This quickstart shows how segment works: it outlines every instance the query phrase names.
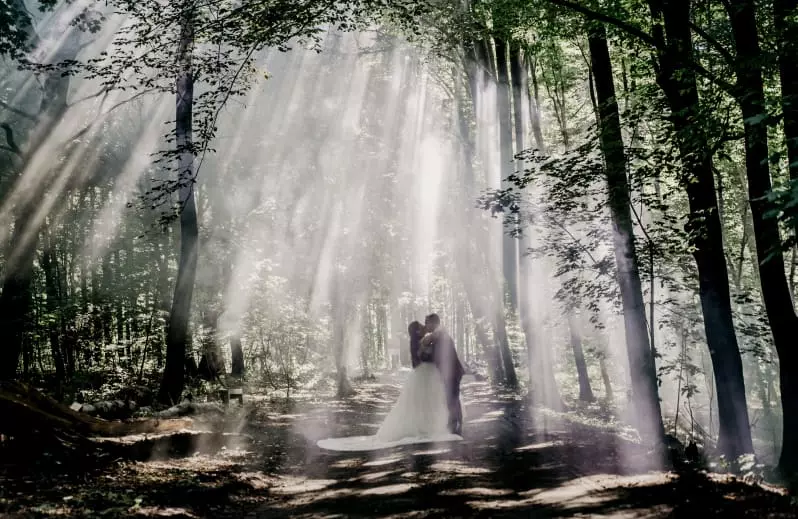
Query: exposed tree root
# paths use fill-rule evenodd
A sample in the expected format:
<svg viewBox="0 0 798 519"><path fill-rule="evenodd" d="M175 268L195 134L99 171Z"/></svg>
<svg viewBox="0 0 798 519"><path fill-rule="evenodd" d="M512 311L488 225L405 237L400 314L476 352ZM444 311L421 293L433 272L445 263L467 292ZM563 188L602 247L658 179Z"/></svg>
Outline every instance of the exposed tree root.
<svg viewBox="0 0 798 519"><path fill-rule="evenodd" d="M56 455L65 451L82 451L87 455L103 448L91 438L98 437L115 437L139 434L161 434L184 430L192 424L191 420L185 419L164 420L146 419L126 421L108 421L75 411L33 388L25 384L17 382L1 382L0 389L0 431L5 449L16 458L48 452Z"/></svg>

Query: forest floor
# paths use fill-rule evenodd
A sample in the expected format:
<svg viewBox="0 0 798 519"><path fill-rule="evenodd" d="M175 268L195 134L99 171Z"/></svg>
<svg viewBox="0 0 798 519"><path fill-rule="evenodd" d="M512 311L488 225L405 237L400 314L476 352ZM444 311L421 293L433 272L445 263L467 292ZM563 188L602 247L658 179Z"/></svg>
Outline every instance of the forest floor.
<svg viewBox="0 0 798 519"><path fill-rule="evenodd" d="M784 491L700 471L658 472L645 469L651 456L601 419L584 420L584 413L555 414L526 409L522 400L512 395L498 395L484 382L468 382L462 387L467 414L463 442L406 446L364 453L328 452L315 446L320 438L372 434L400 392L401 373L357 384L358 396L345 401L299 395L290 401L252 397L242 409L232 403L224 421L227 433L208 434L185 433L182 442L164 443L159 451L158 438L148 440L155 451L140 461L118 459L90 466L64 462L0 466L0 517L124 517L163 516L187 518L364 517L685 517L689 515L739 517L798 517L798 508ZM195 430L214 426L196 419Z"/></svg>

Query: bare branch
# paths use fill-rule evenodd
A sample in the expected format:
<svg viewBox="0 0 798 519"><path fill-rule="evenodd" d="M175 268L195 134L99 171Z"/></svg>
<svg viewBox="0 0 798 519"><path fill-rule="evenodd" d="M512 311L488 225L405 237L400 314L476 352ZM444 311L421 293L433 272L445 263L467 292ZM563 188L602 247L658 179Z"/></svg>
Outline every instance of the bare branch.
<svg viewBox="0 0 798 519"><path fill-rule="evenodd" d="M68 107L72 107L82 102L92 99L94 99L104 94L108 93L110 89L106 87L97 92L78 99L67 105Z"/></svg>
<svg viewBox="0 0 798 519"><path fill-rule="evenodd" d="M2 122L4 123L0 123L0 127L4 130L7 143L8 143L8 149L14 153L21 156L22 154L21 150L15 141L12 127L6 122Z"/></svg>
<svg viewBox="0 0 798 519"><path fill-rule="evenodd" d="M161 90L156 88L157 89L150 89L141 91L127 99L119 102L114 105L106 111L101 114L91 123L70 137L68 140L72 141L81 137L91 130L95 125L103 120L115 110L124 105L146 95Z"/></svg>
<svg viewBox="0 0 798 519"><path fill-rule="evenodd" d="M15 114L28 119L32 121L37 122L38 118L34 115L14 107L0 100L0 107L1 107Z"/></svg>
<svg viewBox="0 0 798 519"><path fill-rule="evenodd" d="M697 25L691 22L689 25L692 31L700 36L717 51L721 54L721 55L730 65L734 63L735 59L731 52L727 49L718 41Z"/></svg>

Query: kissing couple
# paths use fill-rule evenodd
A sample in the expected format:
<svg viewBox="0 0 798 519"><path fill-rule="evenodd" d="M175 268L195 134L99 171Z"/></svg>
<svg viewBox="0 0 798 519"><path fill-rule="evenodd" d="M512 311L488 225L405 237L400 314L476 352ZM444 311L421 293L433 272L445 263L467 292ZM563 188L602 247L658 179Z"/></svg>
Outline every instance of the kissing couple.
<svg viewBox="0 0 798 519"><path fill-rule="evenodd" d="M440 317L434 313L427 316L423 325L417 321L411 322L408 328L413 369L408 376L397 401L374 436L360 436L344 438L330 438L318 441L317 445L325 449L341 451L358 451L379 449L414 443L457 441L461 440L463 413L460 398L460 384L465 371L457 355L453 339L440 324Z"/></svg>
<svg viewBox="0 0 798 519"><path fill-rule="evenodd" d="M457 355L453 339L441 325L439 316L433 313L427 316L423 325L416 321L409 324L410 350L413 370L410 374L395 405L386 418L376 435L378 440L388 442L410 437L439 439L451 435L461 439L463 414L460 399L460 384L464 373L464 369Z"/></svg>

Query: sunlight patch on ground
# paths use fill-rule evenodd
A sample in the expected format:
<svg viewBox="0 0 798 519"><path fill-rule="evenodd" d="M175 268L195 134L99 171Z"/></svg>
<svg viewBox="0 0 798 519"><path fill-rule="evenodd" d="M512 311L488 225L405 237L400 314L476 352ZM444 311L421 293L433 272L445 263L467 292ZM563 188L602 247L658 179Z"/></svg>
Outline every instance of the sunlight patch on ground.
<svg viewBox="0 0 798 519"><path fill-rule="evenodd" d="M318 492L338 482L332 479L318 479L300 478L288 476L280 476L276 480L271 492L277 494L292 494L312 492Z"/></svg>
<svg viewBox="0 0 798 519"><path fill-rule="evenodd" d="M291 420L296 420L305 416L302 414L288 414L268 413L266 416L268 419L278 421Z"/></svg>
<svg viewBox="0 0 798 519"><path fill-rule="evenodd" d="M489 499L469 501L468 505L477 510L506 510L539 506L560 508L563 514L569 515L583 508L600 507L618 499L619 497L611 491L632 487L642 487L666 484L671 480L670 475L663 473L632 476L596 475L574 479L554 488L535 488L519 493L513 498L501 499L513 493L509 490L489 489L487 493L481 495L470 491L478 489L461 489L459 495L484 497ZM668 507L652 508L647 504L645 514L641 516L640 511L631 507L624 510L613 510L610 516L616 518L657 517L670 511Z"/></svg>
<svg viewBox="0 0 798 519"><path fill-rule="evenodd" d="M492 471L486 468L470 466L462 462L454 460L444 460L432 464L431 469L436 471L453 474L471 475L480 474L490 474Z"/></svg>
<svg viewBox="0 0 798 519"><path fill-rule="evenodd" d="M439 495L444 496L457 496L480 497L500 497L509 495L513 493L513 491L508 489L498 489L483 487L473 487L469 488L464 488L451 490L447 490L439 492Z"/></svg>
<svg viewBox="0 0 798 519"><path fill-rule="evenodd" d="M137 509L136 510L136 515L141 515L151 517L153 516L158 517L174 517L176 516L193 518L197 516L184 508L166 507L167 508L157 507L142 507Z"/></svg>
<svg viewBox="0 0 798 519"><path fill-rule="evenodd" d="M73 512L71 508L64 506L59 506L43 505L36 507L32 508L31 511L46 516L72 516Z"/></svg>
<svg viewBox="0 0 798 519"><path fill-rule="evenodd" d="M363 466L368 467L374 467L387 465L399 462L403 459L402 456L398 456L394 455L395 456L391 456L377 459L363 463Z"/></svg>
<svg viewBox="0 0 798 519"><path fill-rule="evenodd" d="M266 475L260 472L242 472L235 475L236 479L241 482L247 484L256 490L261 490L269 488L273 486L275 482L275 478L266 476Z"/></svg>
<svg viewBox="0 0 798 519"><path fill-rule="evenodd" d="M548 448L555 447L564 446L565 442L558 440L556 441L550 441L530 444L516 448L514 452L520 452L540 450Z"/></svg>
<svg viewBox="0 0 798 519"><path fill-rule="evenodd" d="M465 423L472 424L487 423L495 421L499 419L504 415L503 411L499 410L497 411L492 411L484 413L480 418L472 419L467 419Z"/></svg>
<svg viewBox="0 0 798 519"><path fill-rule="evenodd" d="M323 490L316 492L304 492L294 496L286 501L272 504L272 507L290 511L294 510L301 507L305 507L317 502L330 501L341 499L354 494L352 488L342 488L333 490ZM318 517L317 514L312 517Z"/></svg>
<svg viewBox="0 0 798 519"><path fill-rule="evenodd" d="M420 450L414 451L412 454L415 456L432 456L445 454L451 451L447 448L441 448L443 449Z"/></svg>
<svg viewBox="0 0 798 519"><path fill-rule="evenodd" d="M379 496L393 495L405 493L419 485L409 483L401 483L395 484L385 485L373 488L371 488L358 492L359 495L381 495Z"/></svg>
<svg viewBox="0 0 798 519"><path fill-rule="evenodd" d="M348 458L344 459L338 460L329 464L329 467L337 469L341 469L352 468L357 467L363 464L362 459L356 458Z"/></svg>
<svg viewBox="0 0 798 519"><path fill-rule="evenodd" d="M673 477L666 473L653 473L628 476L622 476L607 474L600 474L583 477L571 480L556 488L540 490L536 489L520 493L520 495L534 497L534 502L548 504L567 503L566 508L570 505L579 506L586 504L595 504L604 499L590 494L618 488L643 487L668 484Z"/></svg>
<svg viewBox="0 0 798 519"><path fill-rule="evenodd" d="M366 482L370 481L374 481L385 477L395 473L397 471L382 471L378 472L375 472L362 475L352 479L354 480L358 480Z"/></svg>
<svg viewBox="0 0 798 519"><path fill-rule="evenodd" d="M162 461L134 462L128 465L139 474L155 476L162 475L167 471L184 471L205 472L211 470L217 471L230 468L239 465L231 459L221 459L220 456L197 455L185 458L174 459Z"/></svg>

